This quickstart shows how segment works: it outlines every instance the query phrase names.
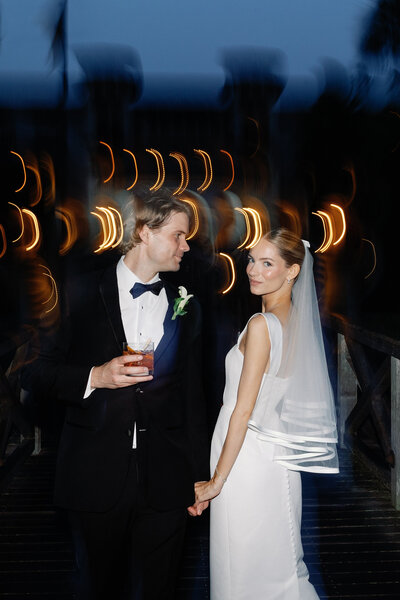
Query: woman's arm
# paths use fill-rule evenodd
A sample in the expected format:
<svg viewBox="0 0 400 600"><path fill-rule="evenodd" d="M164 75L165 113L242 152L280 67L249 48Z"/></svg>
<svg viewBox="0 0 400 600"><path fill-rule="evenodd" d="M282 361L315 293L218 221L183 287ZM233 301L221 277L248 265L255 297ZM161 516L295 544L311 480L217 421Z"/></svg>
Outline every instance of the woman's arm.
<svg viewBox="0 0 400 600"><path fill-rule="evenodd" d="M195 484L196 502L202 502L211 499L219 494L232 468L239 453L246 435L248 422L253 411L263 377L269 363L270 351L270 338L267 323L261 314L251 319L248 324L245 342L243 366L238 389L238 393L236 405L231 416L226 437L215 472L211 480L207 482L199 482Z"/></svg>

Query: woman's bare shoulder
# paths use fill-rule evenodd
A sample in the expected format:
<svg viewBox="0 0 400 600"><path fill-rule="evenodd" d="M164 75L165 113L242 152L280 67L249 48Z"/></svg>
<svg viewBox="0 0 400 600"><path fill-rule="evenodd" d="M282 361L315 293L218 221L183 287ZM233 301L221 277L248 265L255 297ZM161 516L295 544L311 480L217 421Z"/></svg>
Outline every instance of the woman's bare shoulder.
<svg viewBox="0 0 400 600"><path fill-rule="evenodd" d="M250 318L248 324L247 329L250 336L267 336L269 339L269 331L267 322L264 314L259 313Z"/></svg>

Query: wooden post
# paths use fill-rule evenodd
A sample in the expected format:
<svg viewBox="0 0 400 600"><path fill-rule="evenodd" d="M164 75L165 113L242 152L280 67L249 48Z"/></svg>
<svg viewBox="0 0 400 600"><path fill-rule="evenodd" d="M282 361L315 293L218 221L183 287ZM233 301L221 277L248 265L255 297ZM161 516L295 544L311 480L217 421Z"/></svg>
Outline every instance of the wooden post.
<svg viewBox="0 0 400 600"><path fill-rule="evenodd" d="M345 448L345 428L347 419L357 402L357 378L353 370L350 357L345 340L345 336L339 333L338 336L338 384L337 388L338 398L338 429L339 443L341 448Z"/></svg>
<svg viewBox="0 0 400 600"><path fill-rule="evenodd" d="M391 473L392 502L396 510L400 510L400 359L393 356L391 358L391 443L395 458L395 463Z"/></svg>

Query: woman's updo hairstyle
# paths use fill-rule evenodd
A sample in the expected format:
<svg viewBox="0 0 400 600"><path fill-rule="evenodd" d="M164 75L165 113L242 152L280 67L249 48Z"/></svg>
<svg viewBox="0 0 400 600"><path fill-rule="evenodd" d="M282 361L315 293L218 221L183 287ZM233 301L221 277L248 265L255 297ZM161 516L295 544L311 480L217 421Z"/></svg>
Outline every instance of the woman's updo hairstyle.
<svg viewBox="0 0 400 600"><path fill-rule="evenodd" d="M275 245L277 248L281 257L285 262L287 267L290 267L294 264L298 264L301 268L305 255L305 250L303 242L296 234L285 228L279 228L269 231L264 237L265 240Z"/></svg>

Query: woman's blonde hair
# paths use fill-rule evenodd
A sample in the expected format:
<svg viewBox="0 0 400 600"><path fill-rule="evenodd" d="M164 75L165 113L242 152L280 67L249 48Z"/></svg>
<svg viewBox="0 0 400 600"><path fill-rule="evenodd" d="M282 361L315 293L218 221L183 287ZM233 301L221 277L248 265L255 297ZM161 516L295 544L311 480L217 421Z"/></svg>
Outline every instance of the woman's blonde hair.
<svg viewBox="0 0 400 600"><path fill-rule="evenodd" d="M290 267L294 264L298 264L301 269L305 254L304 244L298 235L285 228L279 228L269 231L264 237L265 240L270 242L276 246L282 259L285 261L287 267Z"/></svg>

